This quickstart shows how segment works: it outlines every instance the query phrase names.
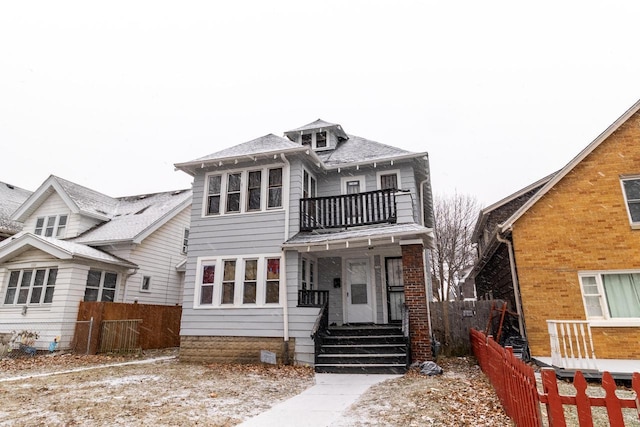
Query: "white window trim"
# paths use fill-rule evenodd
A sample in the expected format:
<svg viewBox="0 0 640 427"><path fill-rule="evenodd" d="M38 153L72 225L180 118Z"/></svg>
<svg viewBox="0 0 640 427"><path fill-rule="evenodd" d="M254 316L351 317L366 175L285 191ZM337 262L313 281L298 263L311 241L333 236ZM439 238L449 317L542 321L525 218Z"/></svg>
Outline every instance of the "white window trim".
<svg viewBox="0 0 640 427"><path fill-rule="evenodd" d="M365 188L366 183L365 176L363 175L358 175L356 176L347 176L341 177L341 191L343 195L347 195L347 182L354 181L359 181L360 188L360 192L366 192L366 186Z"/></svg>
<svg viewBox="0 0 640 427"><path fill-rule="evenodd" d="M140 288L140 292L149 293L151 292L152 286L152 277L149 275L143 275L142 278ZM144 286L145 278L148 278L149 282L149 284L148 289L144 289Z"/></svg>
<svg viewBox="0 0 640 427"><path fill-rule="evenodd" d="M39 306L46 307L50 307L53 302L44 302L45 295L47 287L47 284L51 270L58 270L56 280L58 279L60 271L58 265L52 265L50 266L26 267L13 268L5 270L5 283L0 285L4 290L1 295L0 304L0 308L12 308L26 306L35 307ZM34 286L36 270L46 270L40 298L42 302L30 303ZM28 290L27 299L25 303L19 303L17 302L22 276L25 271L33 271ZM9 287L9 282L12 271L18 271L20 272L16 289L16 294L14 298L15 303L9 304L4 303ZM56 284L54 281L54 297L55 295Z"/></svg>
<svg viewBox="0 0 640 427"><path fill-rule="evenodd" d="M302 194L303 196L305 189L308 194L308 198L313 198L318 197L318 181L316 176L307 168L303 168L302 179L302 185L303 189ZM309 188L305 188L304 177L305 171L309 178ZM312 183L312 178L313 180L313 186Z"/></svg>
<svg viewBox="0 0 640 427"><path fill-rule="evenodd" d="M207 257L199 257L197 260L197 269L194 293L193 309L237 309L266 308L281 307L284 297L280 291L280 301L277 303L266 303L267 260L276 258L280 260L280 277L279 279L282 286L284 263L282 253L272 253L270 254L255 254L223 256ZM243 291L245 272L245 260L258 260L257 271L256 303L251 303L243 304ZM234 304L221 304L222 297L223 261L235 261L236 263L234 294ZM204 265L215 265L215 271L212 304L200 304L202 277L202 269Z"/></svg>
<svg viewBox="0 0 640 427"><path fill-rule="evenodd" d="M116 275L116 282L114 290L114 297L112 302L117 302L118 298L118 293L120 286L121 275L117 271L100 269L92 268L87 271L87 279L85 279L84 290L86 292L89 271L98 271L101 273L100 280L96 302L109 302L103 300L104 283L105 279L107 273L114 274ZM84 293L83 295L83 302L84 300Z"/></svg>
<svg viewBox="0 0 640 427"><path fill-rule="evenodd" d="M640 180L640 175L620 175L620 184L625 204L625 207L630 225L632 229L640 229L640 222L635 222L633 221L629 207L629 204L624 186L624 181L631 180Z"/></svg>
<svg viewBox="0 0 640 427"><path fill-rule="evenodd" d="M205 174L204 180L203 203L201 214L203 218L209 218L233 215L258 214L269 212L277 211L285 209L285 191L288 191L288 184L285 180L285 164L275 164L257 168L228 170L222 171L213 171ZM268 178L269 170L282 168L282 191L281 200L282 206L268 208ZM261 206L260 210L248 210L248 172L261 171L261 198L260 202ZM240 194L240 211L236 212L227 212L227 194L228 178L230 174L236 174L241 173ZM221 176L220 201L219 206L219 213L215 214L208 214L208 193L209 177L218 175Z"/></svg>
<svg viewBox="0 0 640 427"><path fill-rule="evenodd" d="M47 225L49 218L55 218L53 226L52 236L48 236L54 238L64 238L66 235L66 231L69 225L69 214L63 214L43 216L38 216L36 219L36 225L34 225L34 234L44 237L46 236ZM60 217L66 217L66 222L64 226L64 231L63 235L59 236L58 235L60 227ZM43 219L43 225L40 234L36 234L37 224L37 220L41 218Z"/></svg>
<svg viewBox="0 0 640 427"><path fill-rule="evenodd" d="M185 227L183 230L183 236L181 253L183 254L187 254L188 252L188 246L190 229Z"/></svg>
<svg viewBox="0 0 640 427"><path fill-rule="evenodd" d="M377 171L376 176L376 185L378 190L381 190L381 176L384 175L390 175L394 174L396 175L397 183L398 187L397 190L400 190L402 186L401 183L401 174L399 169L393 169L395 170Z"/></svg>
<svg viewBox="0 0 640 427"><path fill-rule="evenodd" d="M578 282L582 299L585 317L588 320L591 327L640 327L640 318L611 318L605 298L606 298L602 281L602 274L619 274L640 273L640 270L596 270L592 271L580 271L578 274ZM587 314L587 308L582 283L582 277L593 277L595 276L599 294L600 294L600 303L603 317L589 317Z"/></svg>

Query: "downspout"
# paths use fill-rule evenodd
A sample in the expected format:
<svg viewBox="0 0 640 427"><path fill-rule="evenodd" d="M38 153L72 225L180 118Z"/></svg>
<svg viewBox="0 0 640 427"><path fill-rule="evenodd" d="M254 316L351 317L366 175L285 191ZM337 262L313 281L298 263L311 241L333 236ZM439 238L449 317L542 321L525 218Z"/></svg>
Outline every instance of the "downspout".
<svg viewBox="0 0 640 427"><path fill-rule="evenodd" d="M430 304L432 297L433 293L433 289L431 281L430 269L429 260L426 254L426 250L423 250L423 261L425 281L426 293L427 320L428 324L429 337L430 341L433 337L431 318L430 311ZM425 226L424 211L424 187L427 182L429 182L428 178L420 182L420 221L423 227Z"/></svg>
<svg viewBox="0 0 640 427"><path fill-rule="evenodd" d="M510 266L513 285L515 297L516 311L518 315L518 322L520 335L525 338L525 334L523 322L523 317L521 305L521 299L519 287L519 283L516 270L515 259L513 247L512 243L509 239L505 239L500 236L499 230L496 234L496 237L499 242L506 244L508 249Z"/></svg>
<svg viewBox="0 0 640 427"><path fill-rule="evenodd" d="M139 270L139 268L132 268L133 272L126 275L124 279L124 286L123 303L126 303L127 299L127 295L129 287L128 284L130 278L136 274Z"/></svg>
<svg viewBox="0 0 640 427"><path fill-rule="evenodd" d="M285 364L289 364L289 330L288 307L287 279L286 274L286 266L287 262L285 249L282 247L282 264L280 268L280 273L281 283L280 287L281 295L284 295L283 316L283 337L284 341L283 352ZM285 164L285 172L283 178L283 183L286 182L287 184L286 192L283 185L283 206L285 206L284 243L289 239L289 232L290 208L289 204L290 194L290 163L283 153L281 153L281 158Z"/></svg>

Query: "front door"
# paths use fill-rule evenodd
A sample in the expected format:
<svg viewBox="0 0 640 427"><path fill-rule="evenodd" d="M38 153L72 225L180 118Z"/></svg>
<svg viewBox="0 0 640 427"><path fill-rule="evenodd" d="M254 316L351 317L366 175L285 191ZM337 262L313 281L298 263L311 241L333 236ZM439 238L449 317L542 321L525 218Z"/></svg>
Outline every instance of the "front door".
<svg viewBox="0 0 640 427"><path fill-rule="evenodd" d="M368 259L354 259L346 261L346 276L347 282L346 291L347 323L374 323L372 293L372 287L370 282L369 263Z"/></svg>
<svg viewBox="0 0 640 427"><path fill-rule="evenodd" d="M402 322L402 311L405 300L404 297L403 272L402 267L402 258L400 257L385 258L386 285L387 289L388 317L389 322Z"/></svg>

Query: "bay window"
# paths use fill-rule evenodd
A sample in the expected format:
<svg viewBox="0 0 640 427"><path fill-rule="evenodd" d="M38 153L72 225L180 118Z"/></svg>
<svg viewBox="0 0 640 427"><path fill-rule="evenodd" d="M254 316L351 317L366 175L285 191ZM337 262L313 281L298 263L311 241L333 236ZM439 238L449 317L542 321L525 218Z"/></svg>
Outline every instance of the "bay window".
<svg viewBox="0 0 640 427"><path fill-rule="evenodd" d="M88 273L85 290L84 301L97 301L114 302L116 293L117 277L116 273L91 269Z"/></svg>
<svg viewBox="0 0 640 427"><path fill-rule="evenodd" d="M4 300L4 305L27 304L43 304L52 303L55 284L57 276L57 268L41 268L39 269L16 270L10 271L9 280Z"/></svg>

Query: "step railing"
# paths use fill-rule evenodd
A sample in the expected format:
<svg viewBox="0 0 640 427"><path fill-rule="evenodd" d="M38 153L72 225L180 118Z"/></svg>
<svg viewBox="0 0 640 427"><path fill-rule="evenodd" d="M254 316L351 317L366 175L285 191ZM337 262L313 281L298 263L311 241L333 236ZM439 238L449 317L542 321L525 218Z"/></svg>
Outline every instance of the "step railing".
<svg viewBox="0 0 640 427"><path fill-rule="evenodd" d="M569 369L597 370L597 361L593 344L590 325L588 321L554 320L547 320L549 336L550 338L552 365L560 368Z"/></svg>

